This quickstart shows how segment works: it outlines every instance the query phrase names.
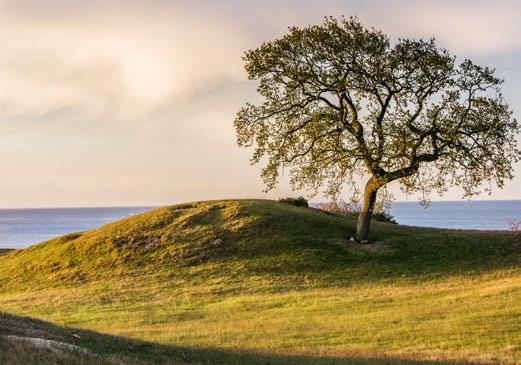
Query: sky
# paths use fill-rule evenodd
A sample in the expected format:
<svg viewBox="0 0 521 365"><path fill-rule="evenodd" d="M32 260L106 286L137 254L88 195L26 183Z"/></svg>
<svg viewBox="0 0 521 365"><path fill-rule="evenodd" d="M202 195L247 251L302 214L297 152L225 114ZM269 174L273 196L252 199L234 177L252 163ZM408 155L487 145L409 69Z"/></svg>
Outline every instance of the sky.
<svg viewBox="0 0 521 365"><path fill-rule="evenodd" d="M233 125L235 114L244 103L257 101L255 81L248 81L241 58L244 51L282 35L288 26L318 23L326 16L356 15L364 24L380 29L392 37L436 37L439 44L462 59L466 57L480 64L496 68L497 74L505 79L503 93L518 120L521 114L521 1L339 1L329 0L271 1L170 1L24 0L0 1L0 208L84 206L157 205L216 198L277 198L306 192L292 192L285 177L276 190L265 195L259 174L260 166L249 166L251 151L237 147ZM521 199L521 164L517 164L515 179L491 195L481 194L478 199ZM454 187L442 197L432 196L433 200L458 200L462 192ZM398 200L415 199L402 195L395 184L390 189Z"/></svg>

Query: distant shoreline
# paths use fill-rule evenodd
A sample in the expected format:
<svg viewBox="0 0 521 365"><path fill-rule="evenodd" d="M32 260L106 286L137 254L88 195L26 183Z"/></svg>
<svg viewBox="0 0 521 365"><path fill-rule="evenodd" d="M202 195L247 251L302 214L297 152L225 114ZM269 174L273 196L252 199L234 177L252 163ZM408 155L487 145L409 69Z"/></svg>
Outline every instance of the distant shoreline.
<svg viewBox="0 0 521 365"><path fill-rule="evenodd" d="M120 219L154 209L151 205L141 207L104 207L92 208L88 207L72 208L34 208L0 209L0 249L21 249L29 247L40 242L74 232L89 230ZM427 210L416 202L394 202L391 207L390 213L400 225L427 228L472 231L511 231L508 219L521 220L521 200L476 200L474 201L434 201ZM319 204L310 204L315 208Z"/></svg>
<svg viewBox="0 0 521 365"><path fill-rule="evenodd" d="M0 211L28 211L32 210L36 211L43 210L62 210L83 209L85 210L90 209L148 209L155 209L161 206L153 206L143 205L145 206L135 205L127 206L121 205L123 206L75 206L53 207L24 207L4 208L0 208ZM167 204L170 205L172 204Z"/></svg>
<svg viewBox="0 0 521 365"><path fill-rule="evenodd" d="M47 206L25 207L10 207L0 208L0 211L36 210L56 210L79 209L155 209L163 206L167 206L186 203L185 201L181 201L177 202L168 202L158 205L121 205L85 206ZM521 202L521 199L472 199L470 200L464 199L458 200L431 200L430 203L468 203L491 202ZM391 203L394 204L400 204L404 203L415 204L419 204L419 200L415 199L409 200L396 200ZM325 202L326 201L310 201L310 205L315 206ZM233 200L235 199L221 198L211 199L212 200ZM251 198L252 199L269 200L278 200L276 199ZM250 198L240 198L243 199L250 199Z"/></svg>

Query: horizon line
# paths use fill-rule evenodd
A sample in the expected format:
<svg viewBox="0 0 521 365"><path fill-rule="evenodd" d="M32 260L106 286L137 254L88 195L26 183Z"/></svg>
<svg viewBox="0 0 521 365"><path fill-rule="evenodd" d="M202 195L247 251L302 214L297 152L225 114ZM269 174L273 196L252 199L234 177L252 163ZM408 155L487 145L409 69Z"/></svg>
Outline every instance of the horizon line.
<svg viewBox="0 0 521 365"><path fill-rule="evenodd" d="M199 202L197 201L185 201L157 204L145 204L141 205L137 204L109 205L81 205L59 206L43 206L9 207L0 207L0 211L13 210L38 210L53 209L57 210L62 209L104 209L125 208L129 209L134 208L156 208L192 202ZM464 199L456 200L452 199L448 200L430 200L430 203L436 203L463 202L461 203L470 202L510 202L521 201L520 197L515 199ZM239 198L238 198L236 199L204 199L199 201L237 200L271 200L275 201L279 199ZM392 203L415 203L419 204L420 200L393 200ZM309 204L320 204L323 202L308 200Z"/></svg>

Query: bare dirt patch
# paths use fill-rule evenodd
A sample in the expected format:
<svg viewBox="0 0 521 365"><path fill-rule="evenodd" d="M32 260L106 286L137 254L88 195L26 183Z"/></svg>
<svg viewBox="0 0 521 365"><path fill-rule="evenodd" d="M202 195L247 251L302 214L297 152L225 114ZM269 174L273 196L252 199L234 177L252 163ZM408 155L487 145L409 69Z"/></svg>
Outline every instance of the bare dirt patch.
<svg viewBox="0 0 521 365"><path fill-rule="evenodd" d="M342 241L343 246L350 250L360 252L392 252L391 247L382 241L378 241L370 243L364 244L357 242L353 242L349 240Z"/></svg>

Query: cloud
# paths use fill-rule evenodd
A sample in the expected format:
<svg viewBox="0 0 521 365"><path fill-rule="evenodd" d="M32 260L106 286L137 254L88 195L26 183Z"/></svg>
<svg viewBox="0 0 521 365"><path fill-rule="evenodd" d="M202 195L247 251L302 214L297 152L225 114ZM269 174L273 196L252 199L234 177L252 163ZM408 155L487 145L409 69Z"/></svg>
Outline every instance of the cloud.
<svg viewBox="0 0 521 365"><path fill-rule="evenodd" d="M39 18L17 12L8 13L5 9L0 15L0 112L3 117L24 116L44 116L50 112L63 109L74 109L88 117L133 118L143 116L167 103L186 98L202 84L216 78L241 78L240 53L241 35L224 24L212 24L212 20L182 17L175 14L144 14L137 9L132 14L114 15L111 21L98 20L90 13L57 19Z"/></svg>
<svg viewBox="0 0 521 365"><path fill-rule="evenodd" d="M126 204L221 197L262 196L258 170L248 166L249 151L236 148L232 123L235 113L244 102L256 100L255 82L247 81L241 58L243 51L280 36L288 26L318 23L325 16L357 15L364 24L378 28L394 37L435 37L455 54L485 60L489 66L504 65L500 73L508 82L520 79L517 60L521 54L518 20L521 16L521 5L514 1L450 1L274 0L255 1L83 0L0 0L0 152L9 158L0 159L0 168L9 179L0 188L3 204L14 206L85 204ZM517 88L511 87L504 95L519 107L521 102ZM286 182L270 196L290 194Z"/></svg>
<svg viewBox="0 0 521 365"><path fill-rule="evenodd" d="M519 22L521 15L521 3L514 1L481 1L437 1L399 2L400 6L392 6L387 15L381 14L385 28L397 36L421 36L425 37L436 36L443 44L454 52L462 52L475 54L487 52L500 53L521 49L521 40L517 35L520 29ZM373 22L379 21L373 18Z"/></svg>
<svg viewBox="0 0 521 365"><path fill-rule="evenodd" d="M0 116L44 116L52 111L73 110L87 118L131 118L142 117L162 106L188 97L208 81L225 78L244 80L240 55L245 50L279 34L287 25L317 22L325 15L358 14L362 20L396 36L437 36L448 48L464 51L506 51L520 46L521 41L517 34L521 7L512 2L436 2L396 2L326 1L320 3L309 1L264 2L248 3L233 1L219 3L199 1L190 4L164 1L44 1L3 1L0 11Z"/></svg>

